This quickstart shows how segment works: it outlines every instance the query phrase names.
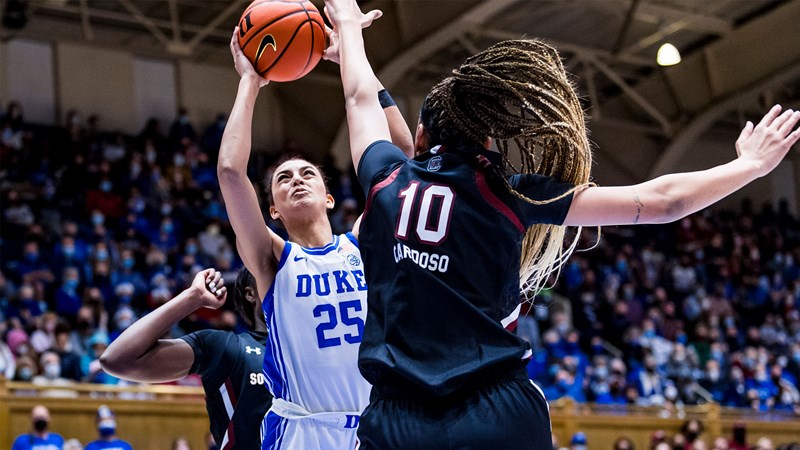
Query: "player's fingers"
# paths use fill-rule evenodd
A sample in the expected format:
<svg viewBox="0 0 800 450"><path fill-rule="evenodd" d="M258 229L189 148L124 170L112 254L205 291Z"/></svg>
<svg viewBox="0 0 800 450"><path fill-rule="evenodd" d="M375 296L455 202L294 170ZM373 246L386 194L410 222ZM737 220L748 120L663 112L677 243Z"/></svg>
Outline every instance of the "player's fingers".
<svg viewBox="0 0 800 450"><path fill-rule="evenodd" d="M800 127L793 132L787 136L786 141L789 147L790 147L796 143L800 140Z"/></svg>
<svg viewBox="0 0 800 450"><path fill-rule="evenodd" d="M752 135L754 129L754 125L751 121L747 121L745 126L742 130L738 139L739 141L744 140L748 138Z"/></svg>
<svg viewBox="0 0 800 450"><path fill-rule="evenodd" d="M770 110L762 119L757 126L769 126L775 118L779 115L782 108L780 105L774 105Z"/></svg>
<svg viewBox="0 0 800 450"><path fill-rule="evenodd" d="M226 287L222 287L215 292L215 295L219 298L223 298L225 297L227 292L227 288Z"/></svg>
<svg viewBox="0 0 800 450"><path fill-rule="evenodd" d="M770 125L770 127L780 130L782 126L787 120L791 118L794 112L791 108L782 112L779 116L774 119Z"/></svg>
<svg viewBox="0 0 800 450"><path fill-rule="evenodd" d="M362 28L369 27L373 21L379 19L383 14L381 10L375 9L377 10L372 10L365 14L364 20L362 22Z"/></svg>
<svg viewBox="0 0 800 450"><path fill-rule="evenodd" d="M781 135L786 135L791 132L791 131L800 119L800 111L792 111L792 112L781 125L778 130Z"/></svg>
<svg viewBox="0 0 800 450"><path fill-rule="evenodd" d="M212 291L216 289L219 285L219 282L221 278L221 276L220 272L216 271L215 270L208 284Z"/></svg>

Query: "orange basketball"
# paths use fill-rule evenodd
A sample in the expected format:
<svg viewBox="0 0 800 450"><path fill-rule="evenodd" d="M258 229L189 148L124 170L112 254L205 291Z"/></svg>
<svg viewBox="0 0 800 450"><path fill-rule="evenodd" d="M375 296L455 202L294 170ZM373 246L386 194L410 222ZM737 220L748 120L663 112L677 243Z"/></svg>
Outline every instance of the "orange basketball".
<svg viewBox="0 0 800 450"><path fill-rule="evenodd" d="M252 63L258 73L271 81L283 82L299 79L313 69L321 59L326 43L325 25L320 13L309 0L254 0L243 13L239 23L238 41L243 52Z"/></svg>

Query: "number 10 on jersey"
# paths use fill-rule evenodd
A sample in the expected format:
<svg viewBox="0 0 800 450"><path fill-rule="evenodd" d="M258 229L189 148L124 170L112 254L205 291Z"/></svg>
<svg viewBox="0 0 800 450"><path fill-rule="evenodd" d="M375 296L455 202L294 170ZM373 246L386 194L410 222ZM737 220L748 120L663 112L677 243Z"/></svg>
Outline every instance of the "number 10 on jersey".
<svg viewBox="0 0 800 450"><path fill-rule="evenodd" d="M396 237L403 240L407 240L410 227L414 226L418 241L431 245L439 245L447 237L454 204L455 194L450 186L434 184L429 185L422 189L420 203L415 209L417 196L419 189L419 182L413 180L407 187L400 191L399 195L401 199L400 215L397 222ZM418 212L412 220L412 214L414 209Z"/></svg>

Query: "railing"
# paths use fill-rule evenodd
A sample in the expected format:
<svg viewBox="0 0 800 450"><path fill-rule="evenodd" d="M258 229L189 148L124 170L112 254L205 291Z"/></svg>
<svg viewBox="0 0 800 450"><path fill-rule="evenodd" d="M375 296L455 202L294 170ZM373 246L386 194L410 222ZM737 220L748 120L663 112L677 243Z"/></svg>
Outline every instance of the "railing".
<svg viewBox="0 0 800 450"><path fill-rule="evenodd" d="M119 435L133 444L136 449L169 449L172 441L179 436L188 437L193 448L206 448L205 439L208 432L208 421L205 409L203 389L196 387L161 385L114 386L90 384L77 384L66 386L42 386L29 383L7 382L0 379L0 449L10 448L14 437L30 430L30 411L34 405L43 404L50 408L52 418L51 429L67 438L77 438L84 444L96 438L94 422L97 406L107 404L116 413ZM577 403L569 399L562 399L550 403L553 431L562 445L568 443L571 436L579 430L587 434L590 449L611 449L614 441L622 435L632 439L638 449L649 449L650 436L657 430L663 430L670 435L678 432L684 421L693 418L701 420L706 428L703 437L709 445L716 436L730 437L735 422L741 420L747 423L749 442L755 442L760 436L768 436L775 443L800 442L800 421L795 414L778 412L759 412L746 409L728 408L713 404L675 408L585 404Z"/></svg>
<svg viewBox="0 0 800 450"><path fill-rule="evenodd" d="M166 385L115 386L77 383L68 385L48 386L26 383L4 381L0 376L0 449L10 449L15 436L31 431L31 410L35 405L42 404L50 408L51 418L50 430L68 438L76 438L85 444L97 438L95 419L98 406L106 404L115 412L120 437L132 443L134 448L149 450L169 449L173 440L178 437L187 437L194 449L207 448L206 438L209 428L202 388Z"/></svg>

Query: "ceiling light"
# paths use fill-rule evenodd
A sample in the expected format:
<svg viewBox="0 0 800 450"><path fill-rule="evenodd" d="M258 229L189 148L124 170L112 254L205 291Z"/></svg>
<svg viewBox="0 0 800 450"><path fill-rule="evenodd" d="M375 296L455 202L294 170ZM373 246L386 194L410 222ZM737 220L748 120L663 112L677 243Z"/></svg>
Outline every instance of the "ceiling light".
<svg viewBox="0 0 800 450"><path fill-rule="evenodd" d="M659 49L657 53L657 63L661 66L670 66L675 65L681 62L681 58L680 53L677 48L673 45L669 43L664 43Z"/></svg>

